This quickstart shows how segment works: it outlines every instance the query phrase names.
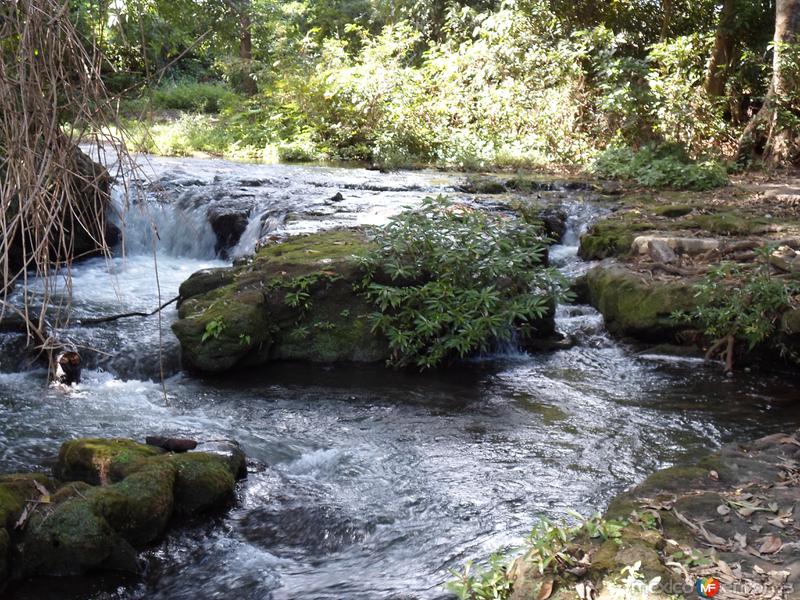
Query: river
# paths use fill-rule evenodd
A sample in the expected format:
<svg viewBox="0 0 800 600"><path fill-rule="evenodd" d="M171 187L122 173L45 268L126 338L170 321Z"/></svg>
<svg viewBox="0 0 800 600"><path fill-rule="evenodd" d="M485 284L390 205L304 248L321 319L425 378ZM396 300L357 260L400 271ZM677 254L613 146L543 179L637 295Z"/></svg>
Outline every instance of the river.
<svg viewBox="0 0 800 600"><path fill-rule="evenodd" d="M588 515L603 509L613 495L643 479L649 473L730 441L799 426L792 388L778 377L742 374L727 379L718 368L693 360L669 357L614 342L604 333L600 316L587 306L563 306L558 309L558 328L579 340L572 348L530 356L510 348L437 373L395 372L376 366L277 364L228 377L203 378L180 372L177 344L168 326L177 316L173 306L158 317L126 319L96 327L68 327L61 334L92 349L82 384L68 393L47 387L46 372L25 362L14 334L2 334L3 357L0 361L0 472L22 471L51 464L61 442L69 437L175 435L204 440L237 439L249 456L249 472L236 507L209 523L177 528L162 543L143 553L146 569L141 580L95 577L29 582L12 589L12 598L295 599L429 599L446 597L442 584L469 559L484 559L495 550L519 545L538 517L561 518L569 508ZM251 165L215 160L150 158L145 166L148 211L132 206L125 217L125 249L110 259L95 258L75 266L72 275L73 318L150 309L175 295L178 285L196 269L225 265L206 214L210 206L231 207L247 213L247 226L239 242L224 253L230 258L248 253L259 237L351 224L378 223L429 194L443 193L473 201L457 191L461 176L422 171L386 174L358 169ZM553 190L539 195L569 212L567 234L550 255L569 274L585 268L575 257L579 232L602 208L589 192Z"/></svg>

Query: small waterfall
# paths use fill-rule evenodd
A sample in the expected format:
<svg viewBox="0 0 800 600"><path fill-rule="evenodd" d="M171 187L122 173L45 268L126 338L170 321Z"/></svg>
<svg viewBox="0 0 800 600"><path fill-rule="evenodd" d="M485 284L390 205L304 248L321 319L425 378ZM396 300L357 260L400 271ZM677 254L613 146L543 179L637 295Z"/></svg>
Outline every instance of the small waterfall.
<svg viewBox="0 0 800 600"><path fill-rule="evenodd" d="M166 202L153 198L148 198L143 201L125 204L122 190L115 189L112 196L115 208L117 224L123 232L122 252L127 256L153 253L154 246L159 253L177 257L198 258L213 258L215 254L216 237L208 220L206 206L191 205L187 206L180 201Z"/></svg>
<svg viewBox="0 0 800 600"><path fill-rule="evenodd" d="M579 275L585 270L586 264L578 260L577 255L581 237L595 220L607 212L607 209L598 206L596 202L575 200L565 202L562 207L566 212L567 216L565 224L565 230L559 242L550 247L549 257L552 264L559 267L564 274L571 277Z"/></svg>
<svg viewBox="0 0 800 600"><path fill-rule="evenodd" d="M230 256L234 258L238 258L252 254L255 250L260 240L281 228L285 222L286 214L284 211L268 211L251 217L245 230L235 247L230 252Z"/></svg>

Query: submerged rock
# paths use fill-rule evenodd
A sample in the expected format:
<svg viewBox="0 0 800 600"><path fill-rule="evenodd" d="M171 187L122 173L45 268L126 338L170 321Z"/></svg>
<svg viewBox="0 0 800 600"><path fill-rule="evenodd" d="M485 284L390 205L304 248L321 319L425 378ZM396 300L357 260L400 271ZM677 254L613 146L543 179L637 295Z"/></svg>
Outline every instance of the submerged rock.
<svg viewBox="0 0 800 600"><path fill-rule="evenodd" d="M225 255L228 250L236 246L247 227L252 208L249 202L244 203L234 200L226 202L220 202L213 205L208 209L207 216L209 222L217 240L215 251L219 254Z"/></svg>
<svg viewBox="0 0 800 600"><path fill-rule="evenodd" d="M194 516L225 508L235 501L235 482L245 475L244 455L234 442L214 452L192 452L173 454L155 447L124 439L80 439L63 443L55 471L61 482L42 474L0 475L0 591L10 579L42 575L72 575L100 569L138 573L137 551L162 537L174 516Z"/></svg>

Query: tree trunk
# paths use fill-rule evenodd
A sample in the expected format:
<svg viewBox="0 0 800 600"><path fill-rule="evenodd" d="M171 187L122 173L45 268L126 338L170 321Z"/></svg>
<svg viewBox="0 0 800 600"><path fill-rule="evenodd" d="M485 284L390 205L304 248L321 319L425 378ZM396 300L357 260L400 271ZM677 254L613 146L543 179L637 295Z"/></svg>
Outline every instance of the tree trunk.
<svg viewBox="0 0 800 600"><path fill-rule="evenodd" d="M670 37L670 33L672 25L672 20L674 16L674 0L662 0L661 4L662 12L662 17L660 33L660 39L663 41Z"/></svg>
<svg viewBox="0 0 800 600"><path fill-rule="evenodd" d="M735 42L736 8L736 0L724 0L716 33L714 46L708 62L705 81L705 90L711 97L718 97L723 95L730 65L732 61Z"/></svg>
<svg viewBox="0 0 800 600"><path fill-rule="evenodd" d="M786 45L797 43L800 26L800 0L777 0L773 56L773 70L771 82L764 104L745 129L739 144L739 158L750 158L760 154L767 165L773 168L789 166L800 158L800 133L795 128L786 125L781 113L788 110L797 112L798 106L791 106L792 96L797 93L799 83L796 70L789 59L791 55L787 51Z"/></svg>
<svg viewBox="0 0 800 600"><path fill-rule="evenodd" d="M239 0L238 5L238 15L240 31L239 36L239 57L241 61L241 78L239 85L242 92L249 96L257 94L257 85L251 71L252 65L252 38L251 5L250 0Z"/></svg>

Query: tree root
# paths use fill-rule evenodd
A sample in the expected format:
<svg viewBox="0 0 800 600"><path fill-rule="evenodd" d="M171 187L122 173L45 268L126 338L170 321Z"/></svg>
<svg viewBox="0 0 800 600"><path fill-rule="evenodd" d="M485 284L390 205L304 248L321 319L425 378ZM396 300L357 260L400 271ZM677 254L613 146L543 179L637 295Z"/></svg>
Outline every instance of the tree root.
<svg viewBox="0 0 800 600"><path fill-rule="evenodd" d="M733 360L735 344L735 337L730 334L715 341L707 351L705 355L705 360L711 360L715 355L719 355L720 360L725 362L726 372L732 372L733 368Z"/></svg>

